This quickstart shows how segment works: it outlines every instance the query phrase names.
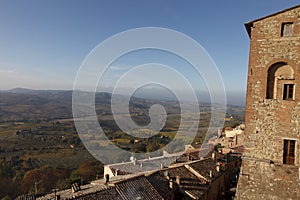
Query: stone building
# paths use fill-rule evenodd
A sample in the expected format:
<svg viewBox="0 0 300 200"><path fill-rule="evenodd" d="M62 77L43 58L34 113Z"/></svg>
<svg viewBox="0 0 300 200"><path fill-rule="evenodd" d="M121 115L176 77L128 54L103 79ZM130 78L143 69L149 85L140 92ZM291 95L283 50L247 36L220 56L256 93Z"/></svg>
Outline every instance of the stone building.
<svg viewBox="0 0 300 200"><path fill-rule="evenodd" d="M221 136L213 141L213 144L221 146L222 147L218 149L223 153L221 154L234 153L241 153L243 152L239 150L242 150L244 145L244 124L242 124L231 130L226 130L225 128L224 132L222 132Z"/></svg>
<svg viewBox="0 0 300 200"><path fill-rule="evenodd" d="M245 24L245 26L250 38L250 49L246 106L245 133L245 149L239 181L236 195L238 199L300 199L300 99L300 5L293 7L250 22Z"/></svg>
<svg viewBox="0 0 300 200"><path fill-rule="evenodd" d="M129 163L122 163L106 166L106 172L103 179L102 178L85 185L81 185L77 182L73 183L70 189L53 192L36 198L38 200L49 200L53 199L68 200L88 200L99 199L108 200L112 199L121 200L141 199L150 200L158 199L171 200L214 200L227 199L235 195L229 190L236 187L236 181L241 162L240 156L233 154L222 155L213 149L210 152L205 149L190 149L178 158L171 157L177 162L160 169L160 163L169 157L150 159L146 162L145 160L135 160ZM155 170L153 166L148 170L151 165L159 167ZM202 157L204 151L207 157ZM18 199L27 199L22 196ZM143 161L143 165L139 164Z"/></svg>

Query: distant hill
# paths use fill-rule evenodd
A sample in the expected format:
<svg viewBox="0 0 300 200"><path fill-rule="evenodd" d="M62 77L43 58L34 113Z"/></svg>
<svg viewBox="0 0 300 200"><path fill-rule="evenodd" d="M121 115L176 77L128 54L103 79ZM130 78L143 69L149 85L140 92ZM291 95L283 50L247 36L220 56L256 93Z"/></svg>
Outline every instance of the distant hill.
<svg viewBox="0 0 300 200"><path fill-rule="evenodd" d="M135 97L141 97L149 99L166 100L176 100L176 96L174 94L167 90L163 90L159 88L155 88L147 89L146 87L146 89L139 91L135 93ZM226 91L226 100L227 104L233 105L244 106L246 97L245 93L241 92ZM201 103L208 103L211 101L211 97L208 91L204 91L196 90L195 92L198 98ZM182 99L187 101L191 99L188 94L186 94L183 92L180 93L187 99ZM224 101L224 99L215 99L215 101L220 103Z"/></svg>
<svg viewBox="0 0 300 200"><path fill-rule="evenodd" d="M72 118L72 91L68 90L34 90L23 88L15 88L15 89L4 91L0 91L0 122L15 121L47 120L58 119ZM140 112L139 108L145 110L155 103L159 103L165 106L169 113L178 113L179 111L178 102L174 100L159 99L158 95L151 98L145 95L143 99L142 96L131 98L131 109ZM104 93L97 93L95 100L97 110L103 110L109 113L110 107L111 94L103 92ZM237 115L243 115L244 110L244 106L228 106L228 110L239 113ZM209 107L209 103L202 103L202 106L206 108ZM117 98L123 99L125 97L121 95L118 95Z"/></svg>
<svg viewBox="0 0 300 200"><path fill-rule="evenodd" d="M51 119L62 118L68 118L72 116L71 108L72 96L72 91L63 91L41 90L33 90L18 88L12 90L0 92L0 121L23 121Z"/></svg>

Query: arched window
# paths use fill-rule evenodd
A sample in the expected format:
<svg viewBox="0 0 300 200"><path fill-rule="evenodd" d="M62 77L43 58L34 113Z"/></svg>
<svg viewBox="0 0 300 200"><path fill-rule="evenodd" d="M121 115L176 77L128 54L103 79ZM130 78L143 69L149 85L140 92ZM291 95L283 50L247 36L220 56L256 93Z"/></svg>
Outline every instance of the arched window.
<svg viewBox="0 0 300 200"><path fill-rule="evenodd" d="M283 100L293 99L294 97L294 81L293 83L294 77L294 71L292 67L286 63L284 62L280 62L273 64L268 70L267 84L266 97L268 99L276 99L282 97Z"/></svg>

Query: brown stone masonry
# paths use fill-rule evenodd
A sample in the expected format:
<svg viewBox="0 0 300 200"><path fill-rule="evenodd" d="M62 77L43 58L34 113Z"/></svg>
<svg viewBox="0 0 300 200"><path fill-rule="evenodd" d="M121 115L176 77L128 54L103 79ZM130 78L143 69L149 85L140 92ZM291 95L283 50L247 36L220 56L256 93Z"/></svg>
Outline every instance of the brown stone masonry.
<svg viewBox="0 0 300 200"><path fill-rule="evenodd" d="M300 159L300 81L300 5L294 7L248 23L245 25L250 37L250 49L246 106L245 133L245 152L239 181L237 191L237 199L300 199L299 175Z"/></svg>

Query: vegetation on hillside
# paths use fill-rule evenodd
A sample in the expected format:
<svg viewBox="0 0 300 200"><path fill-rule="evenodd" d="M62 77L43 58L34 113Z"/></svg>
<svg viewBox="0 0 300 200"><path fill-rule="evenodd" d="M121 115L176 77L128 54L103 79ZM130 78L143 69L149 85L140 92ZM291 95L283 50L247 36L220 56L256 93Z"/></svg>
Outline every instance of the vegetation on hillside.
<svg viewBox="0 0 300 200"><path fill-rule="evenodd" d="M72 181L89 182L97 177L101 177L103 172L103 165L94 158L86 149L82 143L76 131L72 117L71 103L72 97L71 91L22 91L0 92L0 190L0 199L4 197L13 198L21 194L32 193L43 194L57 188L60 189L69 188ZM179 127L181 118L179 105L177 101L153 100L138 98L132 98L130 101L130 114L135 123L143 126L148 124L150 120L148 111L152 104L160 104L164 106L168 114L166 123L160 133L148 138L137 138L123 132L116 124L110 110L110 101L111 95L107 93L98 93L95 100L96 104L96 111L99 122L105 133L112 143L130 152L152 152L159 149L173 141ZM198 131L193 142L198 144L204 141L210 121L211 112L209 104L200 104L201 111ZM228 106L228 111L227 115L231 119L225 122L225 126L232 125L243 122L244 108L236 106ZM111 158L112 162L128 161L124 156L111 153ZM170 148L183 147L184 140L189 139L183 137L175 141L176 145ZM101 148L101 141L94 144L94 149ZM143 128L142 133L147 134L149 130ZM171 151L178 151L183 149L168 149ZM218 121L211 124L218 124Z"/></svg>

